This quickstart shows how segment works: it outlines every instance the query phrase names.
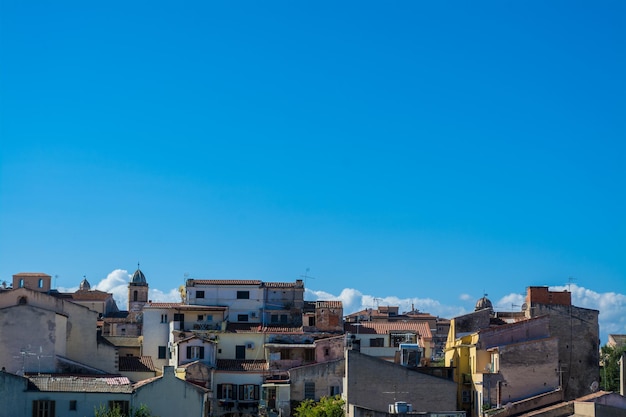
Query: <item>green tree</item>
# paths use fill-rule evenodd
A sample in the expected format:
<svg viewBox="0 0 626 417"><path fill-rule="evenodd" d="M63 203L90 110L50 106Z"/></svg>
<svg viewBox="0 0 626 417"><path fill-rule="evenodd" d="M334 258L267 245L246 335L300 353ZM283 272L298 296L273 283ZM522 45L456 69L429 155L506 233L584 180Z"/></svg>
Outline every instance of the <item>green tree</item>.
<svg viewBox="0 0 626 417"><path fill-rule="evenodd" d="M295 417L345 417L345 412L344 407L345 401L339 396L332 397L322 397L318 403L309 399L302 402L298 405L295 410Z"/></svg>
<svg viewBox="0 0 626 417"><path fill-rule="evenodd" d="M601 347L600 358L601 362L600 377L600 388L606 391L619 391L619 380L620 374L618 362L624 352L626 352L626 345L624 346L613 347L606 345Z"/></svg>

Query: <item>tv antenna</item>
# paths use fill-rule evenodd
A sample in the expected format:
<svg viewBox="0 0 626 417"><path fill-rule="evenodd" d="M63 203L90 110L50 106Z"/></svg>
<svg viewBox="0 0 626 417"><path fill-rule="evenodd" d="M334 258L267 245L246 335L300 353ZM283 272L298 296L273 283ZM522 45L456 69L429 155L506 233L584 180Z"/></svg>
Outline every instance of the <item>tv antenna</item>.
<svg viewBox="0 0 626 417"><path fill-rule="evenodd" d="M382 298L374 297L373 300L376 305L377 310L379 307L379 302L382 301Z"/></svg>
<svg viewBox="0 0 626 417"><path fill-rule="evenodd" d="M305 271L304 275L300 275L301 278L304 278L305 289L306 287L306 280L309 279L315 279L315 277L309 276L308 273L310 269L310 268L307 267Z"/></svg>
<svg viewBox="0 0 626 417"><path fill-rule="evenodd" d="M27 356L36 356L36 354L31 352L30 351L31 346L29 345L25 348L21 348L19 354L19 356L15 356L13 357L17 359L21 358L22 361L21 374L19 375L24 376L25 374L25 368L26 360Z"/></svg>
<svg viewBox="0 0 626 417"><path fill-rule="evenodd" d="M568 292L571 292L571 286L576 279L574 277L570 276L569 278L568 276L568 282L567 286L568 288Z"/></svg>

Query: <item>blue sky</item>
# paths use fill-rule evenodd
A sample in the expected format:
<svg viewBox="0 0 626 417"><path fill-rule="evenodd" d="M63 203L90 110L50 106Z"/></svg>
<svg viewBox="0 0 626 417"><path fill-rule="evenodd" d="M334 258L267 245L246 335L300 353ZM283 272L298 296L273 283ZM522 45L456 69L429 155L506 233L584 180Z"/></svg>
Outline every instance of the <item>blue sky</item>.
<svg viewBox="0 0 626 417"><path fill-rule="evenodd" d="M156 297L168 298L186 277L292 281L306 274L307 297L340 297L349 309L392 303L450 317L470 310L484 292L502 309L515 309L529 284L572 289L575 304L599 309L604 342L608 333L626 333L626 4L620 1L434 2L116 2L0 1L0 279L10 281L13 274L24 271L48 272L59 288L75 288L83 277L124 298L124 281L140 261Z"/></svg>

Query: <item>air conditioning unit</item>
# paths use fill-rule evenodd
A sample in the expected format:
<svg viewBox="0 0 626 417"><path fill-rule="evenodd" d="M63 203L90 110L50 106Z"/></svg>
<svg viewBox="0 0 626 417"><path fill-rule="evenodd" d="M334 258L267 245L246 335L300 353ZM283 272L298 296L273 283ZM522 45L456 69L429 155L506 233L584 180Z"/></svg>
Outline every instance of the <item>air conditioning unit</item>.
<svg viewBox="0 0 626 417"><path fill-rule="evenodd" d="M247 342L246 344L246 348L249 349L254 349L254 343L252 342Z"/></svg>

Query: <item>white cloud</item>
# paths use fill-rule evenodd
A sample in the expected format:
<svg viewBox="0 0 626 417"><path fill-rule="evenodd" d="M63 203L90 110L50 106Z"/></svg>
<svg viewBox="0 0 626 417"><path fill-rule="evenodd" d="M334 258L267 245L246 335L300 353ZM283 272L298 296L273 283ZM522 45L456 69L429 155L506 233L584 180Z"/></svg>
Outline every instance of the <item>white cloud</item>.
<svg viewBox="0 0 626 417"><path fill-rule="evenodd" d="M418 298L402 298L394 296L378 297L371 295L365 295L355 289L347 288L342 290L341 294L338 296L322 291L318 291L306 290L305 299L309 299L313 301L320 300L338 300L342 301L345 315L351 314L355 312L380 306L398 306L401 313L416 309L437 316L448 318L464 314L467 312L463 307L442 305L440 302L429 298L422 299Z"/></svg>
<svg viewBox="0 0 626 417"><path fill-rule="evenodd" d="M511 293L501 298L498 302L494 304L494 310L499 311L521 311L521 308L525 301L525 296L521 294L515 293Z"/></svg>
<svg viewBox="0 0 626 417"><path fill-rule="evenodd" d="M459 297L460 300L467 301L472 299L471 295L467 294L461 294Z"/></svg>

